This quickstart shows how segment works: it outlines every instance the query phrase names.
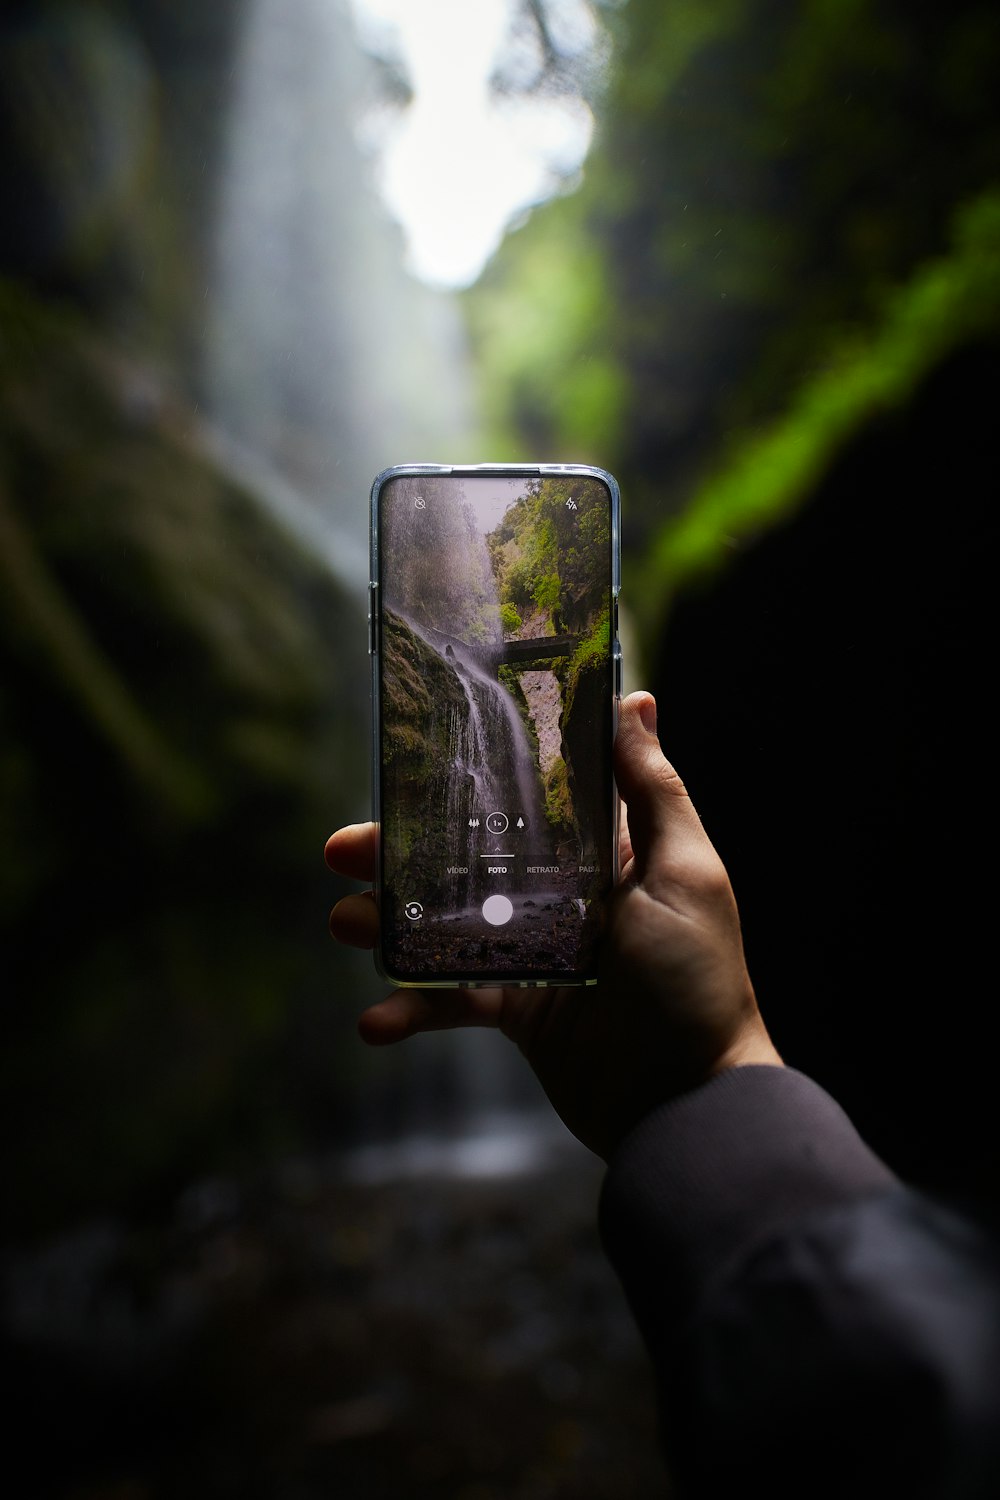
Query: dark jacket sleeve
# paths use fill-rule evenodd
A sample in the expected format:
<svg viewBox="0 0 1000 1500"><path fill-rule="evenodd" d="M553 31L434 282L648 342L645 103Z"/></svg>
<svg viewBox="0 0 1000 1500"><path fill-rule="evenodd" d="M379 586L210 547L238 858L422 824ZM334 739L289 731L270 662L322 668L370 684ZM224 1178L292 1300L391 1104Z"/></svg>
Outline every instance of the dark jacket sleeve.
<svg viewBox="0 0 1000 1500"><path fill-rule="evenodd" d="M946 1497L950 1500L1000 1500L1000 1273L994 1247L978 1228L903 1186L861 1139L840 1108L817 1084L788 1068L737 1068L652 1113L623 1141L609 1167L601 1199L601 1233L651 1354L658 1384L666 1460L678 1494L696 1497L758 1492L769 1497Z"/></svg>

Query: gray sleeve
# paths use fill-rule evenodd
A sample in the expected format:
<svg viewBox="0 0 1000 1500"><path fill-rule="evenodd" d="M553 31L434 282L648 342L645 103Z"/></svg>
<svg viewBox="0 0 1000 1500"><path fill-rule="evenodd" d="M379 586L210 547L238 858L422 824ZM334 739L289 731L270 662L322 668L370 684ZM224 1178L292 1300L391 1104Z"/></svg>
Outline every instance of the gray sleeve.
<svg viewBox="0 0 1000 1500"><path fill-rule="evenodd" d="M623 1142L609 1165L601 1200L602 1236L651 1353L657 1382L665 1457L677 1493L706 1500L759 1490L776 1500L879 1500L904 1493L910 1500L990 1500L1000 1495L1000 1266L992 1236L901 1184L864 1142L839 1106L818 1085L789 1069L750 1066L733 1070L650 1114Z"/></svg>
<svg viewBox="0 0 1000 1500"><path fill-rule="evenodd" d="M897 1185L897 1178L865 1144L839 1105L813 1081L788 1067L745 1066L726 1071L702 1087L652 1112L626 1137L611 1160L600 1199L601 1236L654 1358L711 1281L756 1244L824 1210Z"/></svg>

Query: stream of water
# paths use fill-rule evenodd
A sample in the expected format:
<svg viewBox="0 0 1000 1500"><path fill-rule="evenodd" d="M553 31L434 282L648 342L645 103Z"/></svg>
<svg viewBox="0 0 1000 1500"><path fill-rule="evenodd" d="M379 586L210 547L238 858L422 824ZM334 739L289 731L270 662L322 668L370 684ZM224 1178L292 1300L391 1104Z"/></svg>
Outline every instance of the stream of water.
<svg viewBox="0 0 1000 1500"><path fill-rule="evenodd" d="M470 815L477 813L483 821L492 811L505 810L516 830L521 853L530 863L543 862L551 854L543 803L537 753L517 705L507 687L485 667L478 655L455 640L443 649L438 635L423 628L414 617L400 614L402 619L454 676L466 700L467 714L452 718L449 748L450 769L443 827L453 829L468 826L466 860L476 876L463 889L469 903L456 908L456 917L478 909L486 889L486 874L481 860L482 834L469 824Z"/></svg>
<svg viewBox="0 0 1000 1500"><path fill-rule="evenodd" d="M338 669L367 674L363 597L367 576L368 492L373 476L392 462L416 457L469 458L472 432L471 375L455 299L417 284L403 271L403 239L382 210L356 137L367 62L357 47L345 8L325 0L253 0L245 6L230 99L214 239L214 270L208 298L204 359L207 421L220 454L311 551L323 558L359 601L356 645L337 643ZM539 1094L516 1051L500 1036L458 1030L418 1039L385 1063L395 1093L392 1120L366 1112L362 1128L378 1146L379 1176L427 1169L461 1142L480 1142L468 1161L522 1163L532 1131L550 1128ZM482 753L504 723L521 799L532 797L523 770L532 758L523 725L510 696L469 658L455 668L471 707L467 730L456 734L455 757L467 777L490 777L491 757ZM386 988L373 971L367 1001L382 997ZM368 788L357 786L358 817L364 817Z"/></svg>

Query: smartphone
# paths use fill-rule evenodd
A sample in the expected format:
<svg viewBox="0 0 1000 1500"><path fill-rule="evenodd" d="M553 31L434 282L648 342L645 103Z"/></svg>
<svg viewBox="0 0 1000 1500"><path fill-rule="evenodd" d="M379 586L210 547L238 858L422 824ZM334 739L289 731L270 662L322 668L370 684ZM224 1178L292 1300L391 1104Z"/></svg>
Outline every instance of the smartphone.
<svg viewBox="0 0 1000 1500"><path fill-rule="evenodd" d="M374 817L380 831L376 893L380 914L379 970L391 983L414 986L584 984L595 982L604 909L618 874L618 809L611 755L622 682L617 609L620 585L619 488L611 474L588 465L409 465L386 469L372 483L369 643L372 662Z"/></svg>

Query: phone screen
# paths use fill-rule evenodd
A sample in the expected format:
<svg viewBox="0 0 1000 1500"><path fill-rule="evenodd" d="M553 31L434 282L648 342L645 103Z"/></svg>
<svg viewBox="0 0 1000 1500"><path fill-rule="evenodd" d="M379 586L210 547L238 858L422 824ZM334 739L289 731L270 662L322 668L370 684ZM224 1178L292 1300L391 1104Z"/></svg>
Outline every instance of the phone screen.
<svg viewBox="0 0 1000 1500"><path fill-rule="evenodd" d="M377 820L380 826L380 969L398 983L585 982L594 979L603 908L616 876L617 816L611 757L616 712L618 490L612 477L592 468L533 468L526 471L397 469L380 476L373 488L372 561Z"/></svg>

